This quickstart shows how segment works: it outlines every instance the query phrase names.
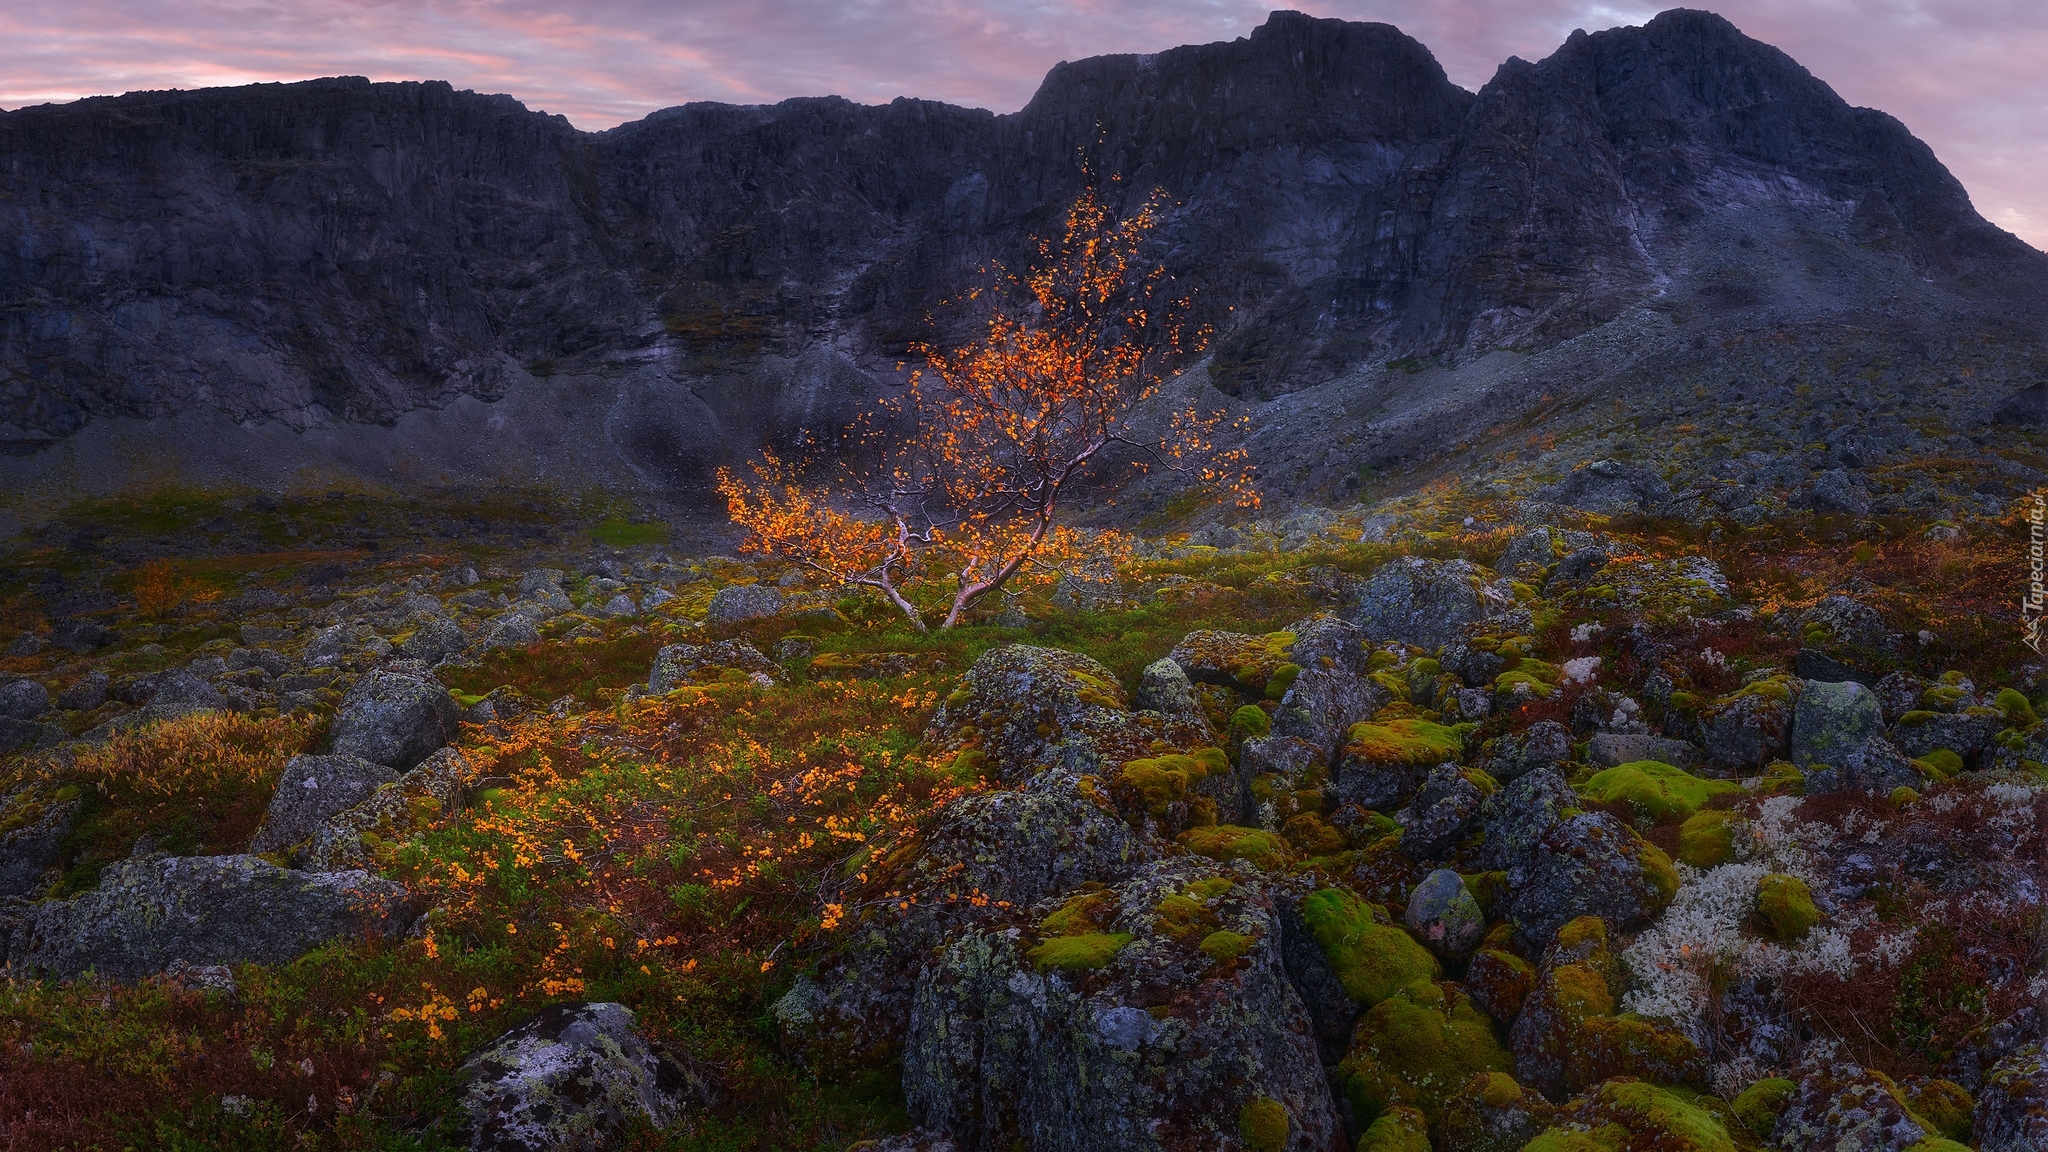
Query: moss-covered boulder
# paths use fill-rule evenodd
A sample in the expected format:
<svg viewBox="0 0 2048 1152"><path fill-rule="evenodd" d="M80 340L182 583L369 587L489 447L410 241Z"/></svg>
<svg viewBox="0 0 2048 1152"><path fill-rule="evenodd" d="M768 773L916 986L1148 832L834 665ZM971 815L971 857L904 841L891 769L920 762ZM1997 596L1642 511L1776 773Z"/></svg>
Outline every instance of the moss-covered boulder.
<svg viewBox="0 0 2048 1152"><path fill-rule="evenodd" d="M1403 557L1387 562L1360 586L1350 619L1370 640L1394 640L1428 650L1435 650L1459 636L1465 626L1509 605L1505 596L1489 595L1484 573L1468 561Z"/></svg>
<svg viewBox="0 0 2048 1152"><path fill-rule="evenodd" d="M1530 861L1545 834L1566 818L1568 813L1581 807L1581 799L1558 772L1547 767L1526 772L1482 800L1474 827L1484 836L1476 860L1482 868L1505 870Z"/></svg>
<svg viewBox="0 0 2048 1152"><path fill-rule="evenodd" d="M1801 681L1782 675L1761 679L1698 708L1698 719L1705 758L1709 764L1725 770L1747 772L1784 757L1792 724L1794 706Z"/></svg>
<svg viewBox="0 0 2048 1152"><path fill-rule="evenodd" d="M1455 985L1419 982L1406 985L1361 1015L1348 1053L1335 1072L1335 1079L1361 1121L1376 1117L1394 1105L1417 1108L1434 1124L1441 1121L1453 1097L1478 1074L1511 1072L1513 1059L1495 1038L1491 1020Z"/></svg>
<svg viewBox="0 0 2048 1152"><path fill-rule="evenodd" d="M2048 1051L2036 1043L2022 1046L2004 1057L1987 1073L1974 1110L1973 1131L1980 1152L2029 1152L2048 1147Z"/></svg>
<svg viewBox="0 0 2048 1152"><path fill-rule="evenodd" d="M1367 902L1346 888L1324 888L1302 901L1300 914L1347 995L1361 1007L1373 1006L1407 985L1439 979L1443 972L1436 958L1402 927L1390 922L1383 908Z"/></svg>
<svg viewBox="0 0 2048 1152"><path fill-rule="evenodd" d="M1714 1097L1622 1078L1605 1083L1560 1107L1551 1127L1528 1143L1521 1152L1631 1152L1654 1149L1658 1152L1742 1152L1752 1146L1746 1137L1739 1140L1726 1105Z"/></svg>
<svg viewBox="0 0 2048 1152"><path fill-rule="evenodd" d="M1461 770L1456 765L1444 764L1432 769L1409 803L1393 815L1402 828L1400 849L1419 860L1436 860L1443 857L1466 836L1478 814L1485 797L1497 788L1494 782L1479 770Z"/></svg>
<svg viewBox="0 0 2048 1152"><path fill-rule="evenodd" d="M1340 1132L1307 1020L1286 971L1272 885L1249 866L1181 856L1151 864L1123 884L1072 898L1040 922L967 931L950 938L919 975L903 1060L905 1102L913 1122L966 1148L1053 1147L1328 1148Z"/></svg>
<svg viewBox="0 0 2048 1152"><path fill-rule="evenodd" d="M1884 1074L1851 1063L1837 1062L1803 1071L1786 1100L1772 1134L1772 1143L1780 1148L1856 1149L1860 1152L1951 1152L1956 1147L1939 1133L1935 1123L1915 1112L1899 1085Z"/></svg>
<svg viewBox="0 0 2048 1152"><path fill-rule="evenodd" d="M1428 875L1409 895L1404 920L1410 932L1436 954L1451 961L1461 961L1477 947L1486 933L1484 914L1461 875L1449 869L1437 869Z"/></svg>
<svg viewBox="0 0 2048 1152"><path fill-rule="evenodd" d="M1578 789L1583 796L1604 803L1626 802L1644 819L1660 823L1682 821L1690 817L1716 796L1742 793L1742 786L1731 781L1700 778L1672 765L1655 761L1637 761L1605 769L1593 775Z"/></svg>
<svg viewBox="0 0 2048 1152"><path fill-rule="evenodd" d="M1871 738L1883 736L1885 730L1880 702L1872 689L1854 681L1835 683L1805 680L1795 706L1789 745L1789 758L1800 767L1822 764L1839 765L1851 754L1860 750Z"/></svg>
<svg viewBox="0 0 2048 1152"><path fill-rule="evenodd" d="M1280 833L1262 829L1228 825L1216 825L1191 829L1178 836L1177 843L1192 853L1218 861L1242 860L1268 870L1284 868L1297 857L1290 843Z"/></svg>
<svg viewBox="0 0 2048 1152"><path fill-rule="evenodd" d="M1683 1083L1699 1079L1705 1070L1697 1045L1681 1032L1630 1014L1617 1014L1619 969L1607 945L1607 926L1595 917L1583 917L1564 926L1549 949L1511 1031L1517 1081L1547 1093L1580 1091L1614 1076L1634 1076L1663 1083Z"/></svg>
<svg viewBox="0 0 2048 1152"><path fill-rule="evenodd" d="M1360 723L1351 727L1338 772L1337 791L1339 801L1374 810L1391 811L1405 804L1422 785L1430 770L1444 763L1458 763L1463 757L1466 727L1448 726L1415 717L1385 721Z"/></svg>
<svg viewBox="0 0 2048 1152"><path fill-rule="evenodd" d="M1397 1105L1381 1113L1363 1133L1357 1146L1357 1152L1433 1152L1429 1137L1427 1117L1418 1109Z"/></svg>
<svg viewBox="0 0 2048 1152"><path fill-rule="evenodd" d="M1476 1075L1448 1102L1440 1125L1437 1152L1517 1152L1548 1126L1557 1109L1538 1093L1523 1087L1506 1073L1490 1072Z"/></svg>
<svg viewBox="0 0 2048 1152"><path fill-rule="evenodd" d="M1573 749L1570 730L1557 720L1542 720L1521 731L1508 733L1487 742L1483 750L1485 768L1491 776L1504 783L1511 782L1527 773L1541 769L1562 770L1571 761Z"/></svg>
<svg viewBox="0 0 2048 1152"><path fill-rule="evenodd" d="M1781 944L1792 944L1802 940L1821 919L1821 915L1805 882L1796 876L1773 872L1760 880L1757 896L1758 919L1770 937Z"/></svg>
<svg viewBox="0 0 2048 1152"><path fill-rule="evenodd" d="M1623 928L1643 923L1667 906L1677 890L1677 876L1667 855L1611 815L1593 811L1567 817L1545 831L1527 857L1508 868L1506 912L1525 944L1541 947L1569 920L1594 915Z"/></svg>
<svg viewBox="0 0 2048 1152"><path fill-rule="evenodd" d="M1678 861L1696 868L1705 869L1714 867L1734 859L1737 830L1746 823L1739 814L1731 811L1710 809L1696 813L1686 820L1680 830Z"/></svg>
<svg viewBox="0 0 2048 1152"><path fill-rule="evenodd" d="M481 1149L557 1149L610 1146L639 1127L662 1129L684 1117L692 1085L689 1073L664 1057L638 1032L633 1011L617 1003L553 1004L467 1058L456 1073L462 1116L456 1136L457 1146Z"/></svg>
<svg viewBox="0 0 2048 1152"><path fill-rule="evenodd" d="M1005 784L1015 784L1045 771L1104 776L1126 762L1157 755L1160 743L1171 749L1191 749L1212 742L1212 733L1191 720L1176 721L1156 713L1134 713L1115 674L1092 658L1064 650L1011 644L986 653L963 675L960 687L948 695L935 714L925 733L925 746L935 759L947 760L970 748L984 756L988 774Z"/></svg>
<svg viewBox="0 0 2048 1152"><path fill-rule="evenodd" d="M1769 1136L1797 1088L1795 1082L1778 1076L1756 1081L1737 1095L1731 1102L1731 1107L1738 1119L1754 1135L1760 1138Z"/></svg>

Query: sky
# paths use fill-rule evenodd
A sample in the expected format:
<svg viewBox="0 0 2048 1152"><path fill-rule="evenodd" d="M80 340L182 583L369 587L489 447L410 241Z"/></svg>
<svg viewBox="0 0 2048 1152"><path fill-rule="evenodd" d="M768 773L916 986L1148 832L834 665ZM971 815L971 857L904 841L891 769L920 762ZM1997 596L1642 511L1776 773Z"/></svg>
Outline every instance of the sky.
<svg viewBox="0 0 2048 1152"><path fill-rule="evenodd" d="M1106 53L1145 52L1248 35L1272 5L1254 0L582 0L574 5L555 0L0 0L0 109L146 89L193 88L346 74L380 80L439 79L482 92L503 92L595 131L692 99L761 104L795 96L838 95L869 104L910 95L1008 112L1021 107L1053 63ZM1785 50L1852 103L1887 110L1928 143L1966 187L1981 214L2039 247L2048 248L2048 4L2041 0L1730 0L1707 4L1748 34ZM1311 15L1393 23L1431 48L1454 82L1476 91L1510 55L1540 60L1579 27L1590 31L1647 21L1660 6L1610 0L1299 0Z"/></svg>

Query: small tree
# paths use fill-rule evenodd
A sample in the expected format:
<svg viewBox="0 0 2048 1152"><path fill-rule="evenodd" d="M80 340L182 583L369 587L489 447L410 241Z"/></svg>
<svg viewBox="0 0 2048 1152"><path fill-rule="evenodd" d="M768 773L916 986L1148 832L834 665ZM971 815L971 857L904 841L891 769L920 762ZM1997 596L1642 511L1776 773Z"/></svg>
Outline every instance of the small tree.
<svg viewBox="0 0 2048 1152"><path fill-rule="evenodd" d="M836 581L876 589L923 631L926 624L908 594L913 585L941 572L952 586L941 628L951 628L977 601L1018 584L1055 577L1083 561L1121 554L1126 543L1114 532L1083 532L1061 522L1090 469L1115 452L1136 468L1161 467L1245 508L1259 503L1243 449L1219 447L1213 435L1224 417L1186 405L1137 428L1132 418L1176 371L1173 364L1204 347L1209 331L1189 325L1187 298L1173 298L1163 267L1139 259L1165 200L1156 191L1134 214L1119 219L1092 185L1067 208L1060 237L1040 240L1033 269L1016 276L998 268L962 302L988 312L979 337L959 347L912 346L925 361L901 396L882 402L895 428L870 425L855 430L879 462L792 465L770 451L760 454L746 480L723 468L717 478L733 521L747 531L742 549L791 559Z"/></svg>

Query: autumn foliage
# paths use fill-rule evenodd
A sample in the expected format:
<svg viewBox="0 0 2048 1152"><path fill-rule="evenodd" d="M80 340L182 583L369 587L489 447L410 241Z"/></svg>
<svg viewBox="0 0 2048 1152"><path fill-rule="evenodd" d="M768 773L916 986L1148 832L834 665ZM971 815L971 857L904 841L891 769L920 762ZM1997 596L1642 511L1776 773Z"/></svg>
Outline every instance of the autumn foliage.
<svg viewBox="0 0 2048 1152"><path fill-rule="evenodd" d="M956 625L967 610L990 594L1057 577L1124 548L1117 533L1080 531L1065 521L1091 468L1105 464L1174 470L1190 485L1250 508L1258 502L1243 449L1221 447L1214 436L1224 418L1191 405L1160 413L1153 402L1181 359L1202 349L1209 332L1189 323L1187 298L1175 298L1164 268L1142 259L1165 202L1156 192L1134 213L1120 218L1092 186L1067 208L1060 237L1040 240L1033 268L1019 275L992 268L988 282L954 304L987 312L979 337L958 347L913 346L923 361L901 396L883 402L892 425L855 428L856 437L880 448L876 465L791 461L767 451L753 462L749 478L721 468L718 485L748 550L794 560L833 580L875 589L924 629L912 590L932 583L944 588L942 628Z"/></svg>

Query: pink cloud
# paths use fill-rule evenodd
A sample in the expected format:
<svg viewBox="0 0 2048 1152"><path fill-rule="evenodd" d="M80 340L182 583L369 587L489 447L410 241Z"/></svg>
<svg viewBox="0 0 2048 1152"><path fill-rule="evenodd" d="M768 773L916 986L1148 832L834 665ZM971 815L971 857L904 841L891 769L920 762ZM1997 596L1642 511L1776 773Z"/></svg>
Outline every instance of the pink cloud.
<svg viewBox="0 0 2048 1152"><path fill-rule="evenodd" d="M595 130L690 100L769 102L792 96L835 94L872 104L907 95L1010 111L1022 106L1052 63L1110 52L1140 52L1242 36L1264 19L1269 4L1251 0L598 0L567 6L553 0L192 0L173 5L125 0L11 0L0 12L0 108L132 90L359 74L385 80L436 78L481 91L505 92ZM1936 149L1987 217L2039 245L2048 245L2048 52L2048 6L2029 0L1730 0L1715 8L1750 34L1784 49L1852 102L1890 111ZM1455 82L1476 89L1509 54L1535 59L1548 54L1575 28L1594 30L1648 19L1659 6L1611 0L1302 0L1314 15L1392 22L1431 47Z"/></svg>

